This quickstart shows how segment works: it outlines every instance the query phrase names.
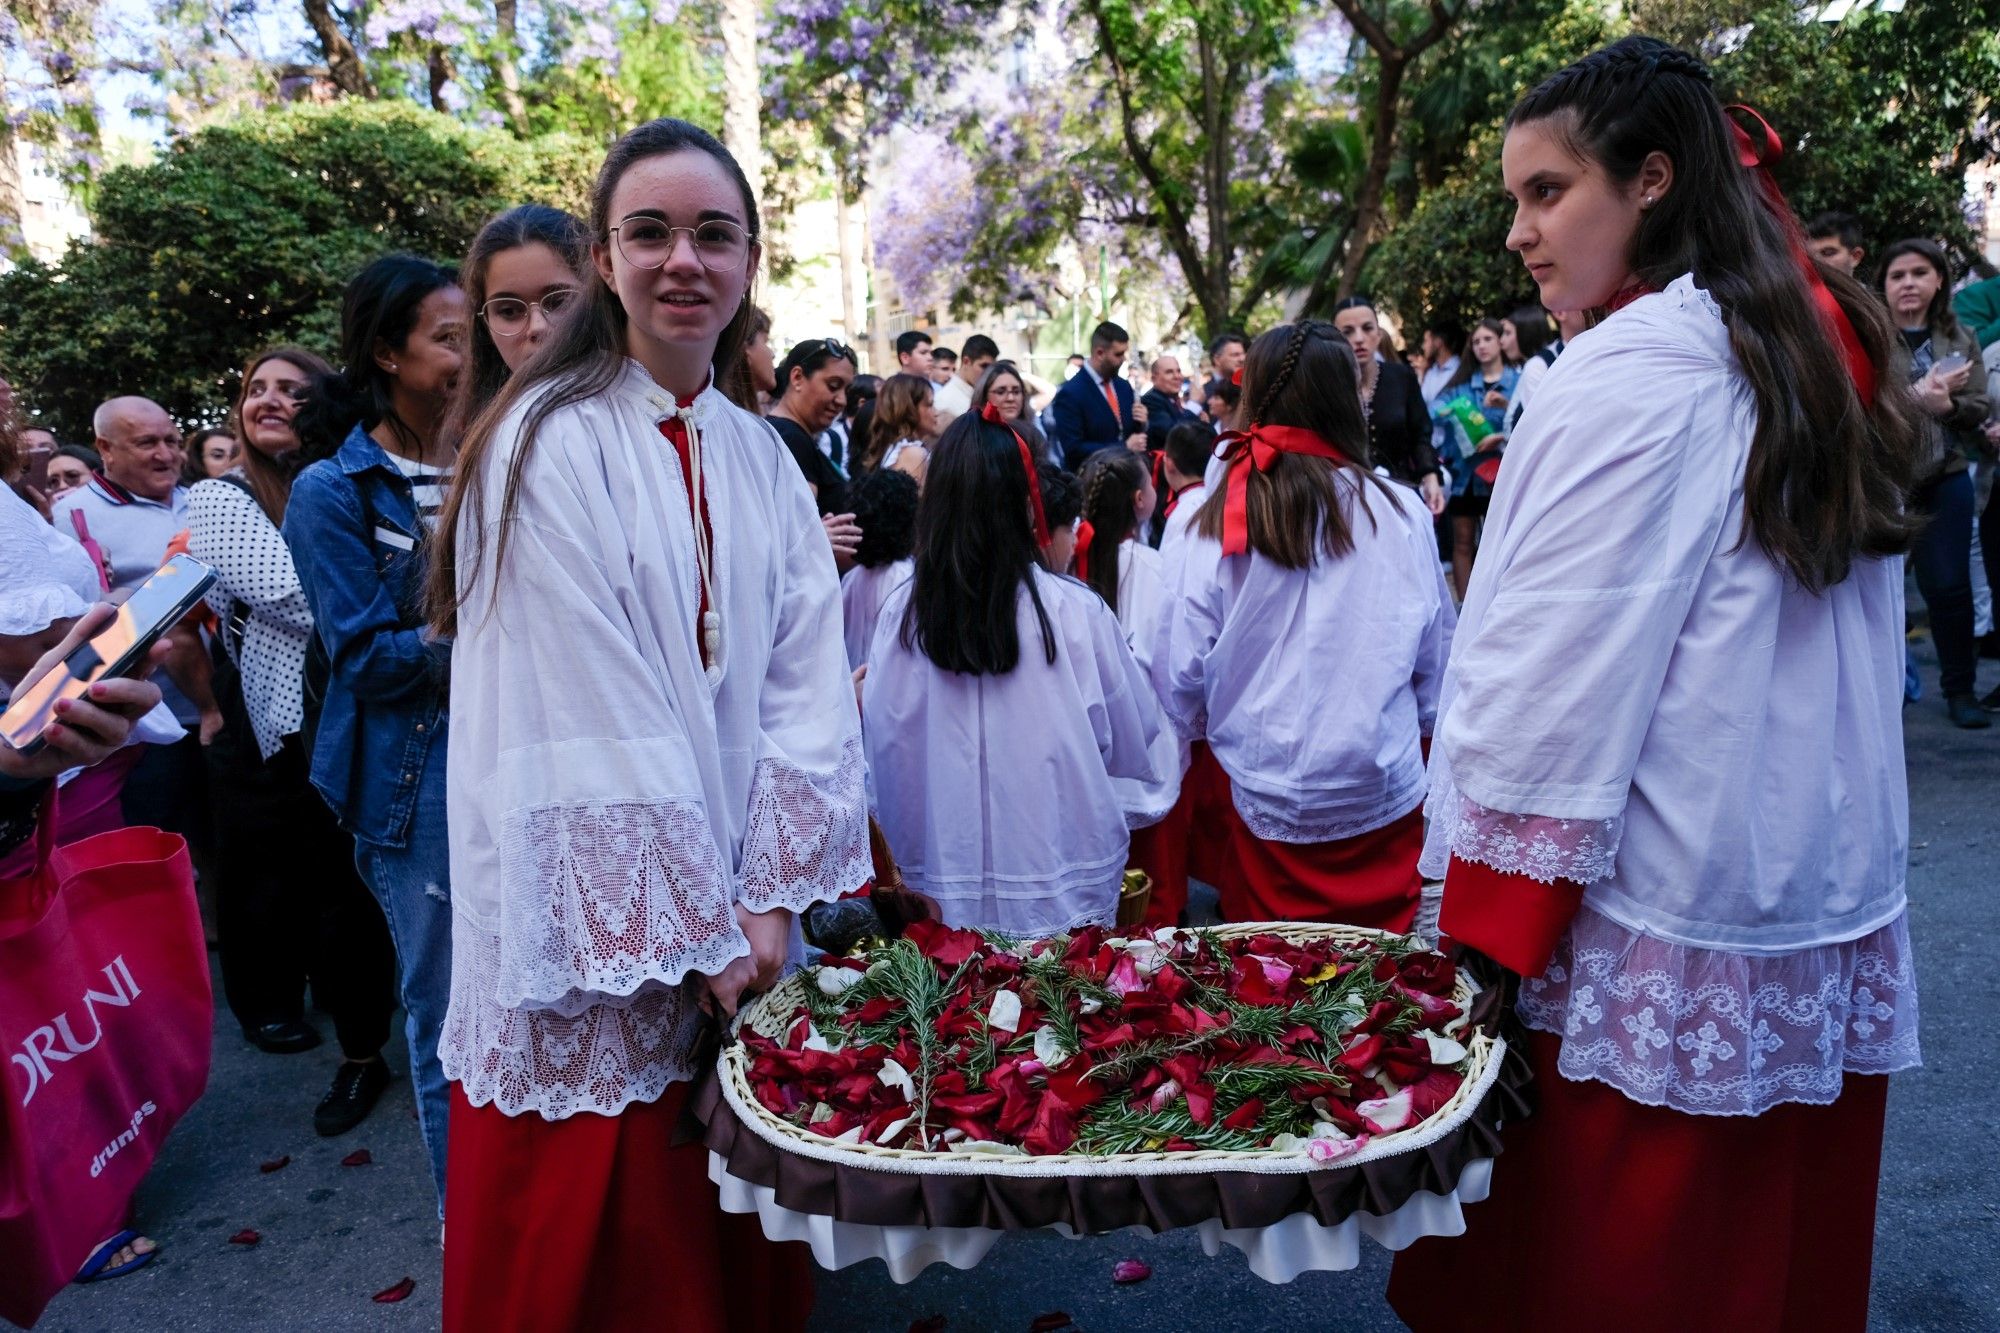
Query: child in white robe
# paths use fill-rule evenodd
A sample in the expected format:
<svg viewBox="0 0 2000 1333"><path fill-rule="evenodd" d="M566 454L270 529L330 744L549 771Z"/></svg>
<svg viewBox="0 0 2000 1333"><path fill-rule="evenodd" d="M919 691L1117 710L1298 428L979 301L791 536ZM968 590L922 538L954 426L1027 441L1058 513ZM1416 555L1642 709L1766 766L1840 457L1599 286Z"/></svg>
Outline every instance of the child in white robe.
<svg viewBox="0 0 2000 1333"><path fill-rule="evenodd" d="M851 670L864 667L884 600L895 587L910 577L919 487L907 473L891 469L879 469L864 474L848 485L846 502L862 535L853 566L840 580L846 651Z"/></svg>
<svg viewBox="0 0 2000 1333"><path fill-rule="evenodd" d="M909 887L934 897L948 923L1032 937L1115 918L1128 849L1127 823L1113 779L1155 779L1149 748L1164 726L1157 703L1112 611L1092 589L1042 566L1046 529L1032 453L1006 425L967 413L948 427L929 463L912 580L893 591L882 609L863 688L866 746L879 820Z"/></svg>

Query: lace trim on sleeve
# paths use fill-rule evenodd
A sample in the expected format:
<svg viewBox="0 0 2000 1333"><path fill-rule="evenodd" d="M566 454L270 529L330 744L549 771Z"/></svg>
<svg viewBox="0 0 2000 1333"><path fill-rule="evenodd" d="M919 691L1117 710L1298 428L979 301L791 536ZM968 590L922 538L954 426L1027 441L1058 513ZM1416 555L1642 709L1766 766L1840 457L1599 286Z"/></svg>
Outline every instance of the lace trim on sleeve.
<svg viewBox="0 0 2000 1333"><path fill-rule="evenodd" d="M751 782L748 822L742 845L740 880L736 897L748 911L762 912L781 907L797 911L858 889L874 875L868 837L864 758L858 732L847 737L838 766L830 775L816 776L780 759L760 759Z"/></svg>
<svg viewBox="0 0 2000 1333"><path fill-rule="evenodd" d="M502 963L501 938L461 914L454 920L451 996L439 1043L440 1058L447 1077L459 1082L472 1105L491 1105L511 1116L531 1113L556 1121L580 1112L614 1115L631 1103L656 1101L671 1083L691 1079L702 1016L688 983L676 987L649 982L627 997L597 999L571 1014L503 1006L493 998Z"/></svg>
<svg viewBox="0 0 2000 1333"><path fill-rule="evenodd" d="M491 993L503 1007L550 1010L572 1018L609 997L631 996L649 981L676 985L690 973L714 975L749 948L735 920L727 872L701 804L687 799L533 807L507 816L499 837L501 920Z"/></svg>
<svg viewBox="0 0 2000 1333"><path fill-rule="evenodd" d="M1545 884L1564 879L1585 885L1612 877L1623 830L1623 815L1600 820L1570 819L1495 811L1466 798L1448 785L1434 791L1425 810L1430 822L1422 870L1433 879L1442 877L1447 857L1481 863L1501 872L1525 875Z"/></svg>
<svg viewBox="0 0 2000 1333"><path fill-rule="evenodd" d="M1785 1102L1828 1104L1840 1095L1844 1073L1886 1074L1920 1065L1917 993L1906 913L1861 939L1776 955L1745 955L1678 945L1636 933L1585 907L1579 912L1542 977L1523 982L1516 1009L1526 1025L1562 1038L1558 1069L1566 1079L1601 1081L1636 1101L1690 1114L1757 1115Z"/></svg>

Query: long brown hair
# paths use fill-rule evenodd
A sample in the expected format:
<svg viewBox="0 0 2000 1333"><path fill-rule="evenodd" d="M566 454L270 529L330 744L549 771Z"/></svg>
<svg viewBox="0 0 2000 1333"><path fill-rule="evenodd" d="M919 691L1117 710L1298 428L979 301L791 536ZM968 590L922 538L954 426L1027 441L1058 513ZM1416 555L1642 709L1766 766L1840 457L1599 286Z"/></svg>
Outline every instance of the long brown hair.
<svg viewBox="0 0 2000 1333"><path fill-rule="evenodd" d="M1250 475L1247 491L1247 530L1250 549L1286 568L1306 568L1319 557L1338 558L1353 550L1352 529L1342 501L1342 489L1350 490L1372 526L1376 523L1366 495L1371 484L1388 493L1386 485L1370 471L1367 424L1358 395L1359 366L1337 326L1317 319L1270 329L1251 345L1244 367L1241 402L1249 405L1248 424L1286 426L1311 431L1347 456L1344 464L1304 454L1282 453ZM1221 539L1228 492L1227 484L1207 499L1194 522L1201 536ZM1229 463L1231 471L1250 464L1240 455ZM1343 486L1341 473L1350 474L1351 482Z"/></svg>
<svg viewBox="0 0 2000 1333"><path fill-rule="evenodd" d="M480 480L500 423L520 400L545 386L550 387L528 412L507 472L500 513L501 530L494 557L496 570L505 560L509 528L517 510L521 478L541 426L554 411L601 394L616 381L624 366L628 317L615 291L600 280L586 281L579 307L559 324L540 352L506 383L494 400L470 423L459 449L453 484L430 540L432 556L427 578L427 597L433 624L441 635L454 635L461 606L459 530L462 511L470 510L470 566L475 573L485 557L485 525ZM760 225L755 194L741 166L715 136L686 121L662 117L631 130L611 145L593 188L588 226L595 245L611 245L611 204L619 180L637 162L682 151L704 151L724 167L740 190L752 246L749 285L744 301L720 334L712 361L717 385L726 384L743 352L751 328Z"/></svg>
<svg viewBox="0 0 2000 1333"><path fill-rule="evenodd" d="M877 468L890 445L905 439L925 439L923 409L933 400L934 388L929 380L919 375L900 373L887 377L878 393L868 442L859 462L863 469Z"/></svg>
<svg viewBox="0 0 2000 1333"><path fill-rule="evenodd" d="M1086 581L1116 613L1119 605L1119 546L1137 533L1138 524L1133 495L1147 484L1147 466L1140 456L1129 449L1103 449L1090 456L1083 469L1082 520L1091 526L1091 543L1080 555L1080 562L1087 571Z"/></svg>
<svg viewBox="0 0 2000 1333"><path fill-rule="evenodd" d="M239 465L258 505L274 525L282 527L292 482L303 460L301 451L294 451L283 460L270 459L251 443L242 417L249 386L257 371L271 361L286 361L304 372L309 385L333 374L330 364L317 354L294 344L279 344L260 351L246 363L228 425L240 444Z"/></svg>
<svg viewBox="0 0 2000 1333"><path fill-rule="evenodd" d="M1823 266L1818 270L1876 369L1874 407L1864 411L1836 344L1810 295L1798 257L1804 244L1796 220L1769 207L1751 173L1739 165L1732 129L1700 60L1655 38L1625 37L1557 73L1522 99L1509 116L1509 127L1550 119L1577 160L1595 162L1617 183L1634 181L1651 152L1661 152L1674 163L1674 187L1640 218L1631 253L1632 272L1656 290L1689 273L1717 304L1759 410L1744 477L1745 517L1740 542L1752 539L1806 589L1818 592L1845 579L1857 554L1880 556L1904 551L1920 524L1903 506L1922 440L1909 391L1889 370L1895 334L1880 304L1859 283Z"/></svg>

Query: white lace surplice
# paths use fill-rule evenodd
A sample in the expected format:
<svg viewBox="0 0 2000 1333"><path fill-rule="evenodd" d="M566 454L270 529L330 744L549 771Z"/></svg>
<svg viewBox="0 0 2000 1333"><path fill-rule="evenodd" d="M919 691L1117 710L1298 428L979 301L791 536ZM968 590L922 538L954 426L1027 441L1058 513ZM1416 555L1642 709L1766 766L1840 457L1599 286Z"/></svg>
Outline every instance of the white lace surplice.
<svg viewBox="0 0 2000 1333"><path fill-rule="evenodd" d="M1359 482L1351 469L1342 469L1339 483L1355 545L1338 559L1322 555L1307 569L1288 569L1256 553L1224 558L1219 541L1190 530L1164 558L1169 597L1151 664L1152 681L1171 721L1184 739L1206 739L1231 781L1235 806L1252 834L1296 845L1351 837L1383 827L1411 813L1423 800L1424 772L1420 736L1430 734L1455 618L1438 568L1431 519L1412 490ZM1223 503L1226 477L1208 484L1209 503Z"/></svg>
<svg viewBox="0 0 2000 1333"><path fill-rule="evenodd" d="M1055 634L1057 660L1046 661L1039 624L1024 588L1016 611L1022 658L1004 677L944 672L919 650L902 646L900 627L912 585L898 587L883 606L863 691L866 746L881 825L908 884L938 899L946 921L1031 937L1115 919L1121 877L1128 863L1127 821L1112 779L1157 781L1149 748L1167 724L1110 608L1094 590L1076 580L1037 569L1033 577Z"/></svg>
<svg viewBox="0 0 2000 1333"><path fill-rule="evenodd" d="M1755 1114L1784 1101L1828 1102L1838 1095L1842 1071L1885 1073L1917 1064L1916 999L1905 917L1907 814L1901 739L1902 561L1858 560L1849 578L1820 596L1800 590L1743 532L1741 483L1756 413L1714 303L1687 278L1630 306L1574 342L1542 381L1534 411L1510 442L1445 680L1432 765L1424 873L1438 877L1453 856L1548 882L1564 878L1587 886L1584 905L1544 976L1524 983L1519 1010L1529 1025L1561 1036L1564 1075L1602 1080L1636 1100L1692 1113Z"/></svg>
<svg viewBox="0 0 2000 1333"><path fill-rule="evenodd" d="M634 364L606 394L550 414L526 463L495 605L491 582L501 489L524 412L505 422L481 479L489 556L461 618L453 659L450 819L455 919L452 997L440 1048L445 1068L473 1102L557 1119L583 1110L611 1114L691 1074L697 974L713 974L748 950L733 909L801 908L855 889L870 876L858 726L845 659L834 564L808 490L767 426L708 389L693 404L717 559L713 602L721 617L720 685L710 688L693 629L699 600L689 503L678 458L657 428L673 402Z"/></svg>

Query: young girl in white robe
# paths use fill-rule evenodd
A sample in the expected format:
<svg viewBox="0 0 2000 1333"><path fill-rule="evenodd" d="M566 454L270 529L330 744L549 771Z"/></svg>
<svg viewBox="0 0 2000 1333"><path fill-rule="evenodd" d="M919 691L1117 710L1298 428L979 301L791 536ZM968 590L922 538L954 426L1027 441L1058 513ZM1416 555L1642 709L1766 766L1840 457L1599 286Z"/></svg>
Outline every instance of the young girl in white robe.
<svg viewBox="0 0 2000 1333"><path fill-rule="evenodd" d="M1415 1330L1613 1328L1630 1333L1710 1327L1857 1333L1865 1327L1887 1074L1918 1063L1917 1006L1905 901L1907 817L1901 718L1905 495L1916 453L1913 408L1887 367L1895 333L1862 287L1807 258L1797 223L1762 170L1779 141L1753 113L1725 114L1698 59L1651 38L1628 38L1556 74L1515 107L1503 145L1503 173L1517 207L1511 238L1552 309L1607 311L1549 370L1507 451L1444 683L1431 779L1426 869L1444 876L1443 932L1514 970L1539 1106L1506 1130L1488 1201L1470 1209L1463 1239L1421 1241L1397 1259L1390 1296Z"/></svg>
<svg viewBox="0 0 2000 1333"><path fill-rule="evenodd" d="M1419 899L1424 756L1454 617L1438 571L1429 513L1414 494L1371 473L1353 355L1334 325L1308 320L1268 331L1249 350L1242 389L1247 432L1226 440L1228 460L1175 557L1162 641L1153 658L1153 678L1170 717L1186 739L1206 739L1232 790L1226 812L1237 873L1217 888L1229 920L1330 920L1405 932L1413 924Z"/></svg>
<svg viewBox="0 0 2000 1333"><path fill-rule="evenodd" d="M1008 426L967 413L949 426L930 460L919 518L914 575L883 606L863 687L866 746L879 821L909 886L935 898L947 923L1034 937L1085 924L1114 922L1128 854L1127 818L1113 779L1156 780L1149 749L1165 724L1113 610L1089 587L1042 565L1047 536L1032 452Z"/></svg>
<svg viewBox="0 0 2000 1333"><path fill-rule="evenodd" d="M919 487L911 476L895 469L879 469L864 473L848 485L846 503L862 533L854 564L841 578L844 637L850 669L864 667L883 603L892 590L910 578Z"/></svg>
<svg viewBox="0 0 2000 1333"><path fill-rule="evenodd" d="M433 592L443 633L454 633L449 808L455 924L451 999L440 1052L453 1089L444 1303L446 1329L657 1328L667 1292L676 1329L797 1329L811 1304L802 1247L768 1245L753 1219L722 1216L700 1145L670 1146L707 1011L725 1015L778 976L795 944L794 913L857 888L870 876L862 761L830 547L808 487L768 424L732 405L716 387L744 345L758 251L756 201L739 166L710 134L664 119L632 131L611 148L592 198L594 282L542 355L517 374L463 445Z"/></svg>

